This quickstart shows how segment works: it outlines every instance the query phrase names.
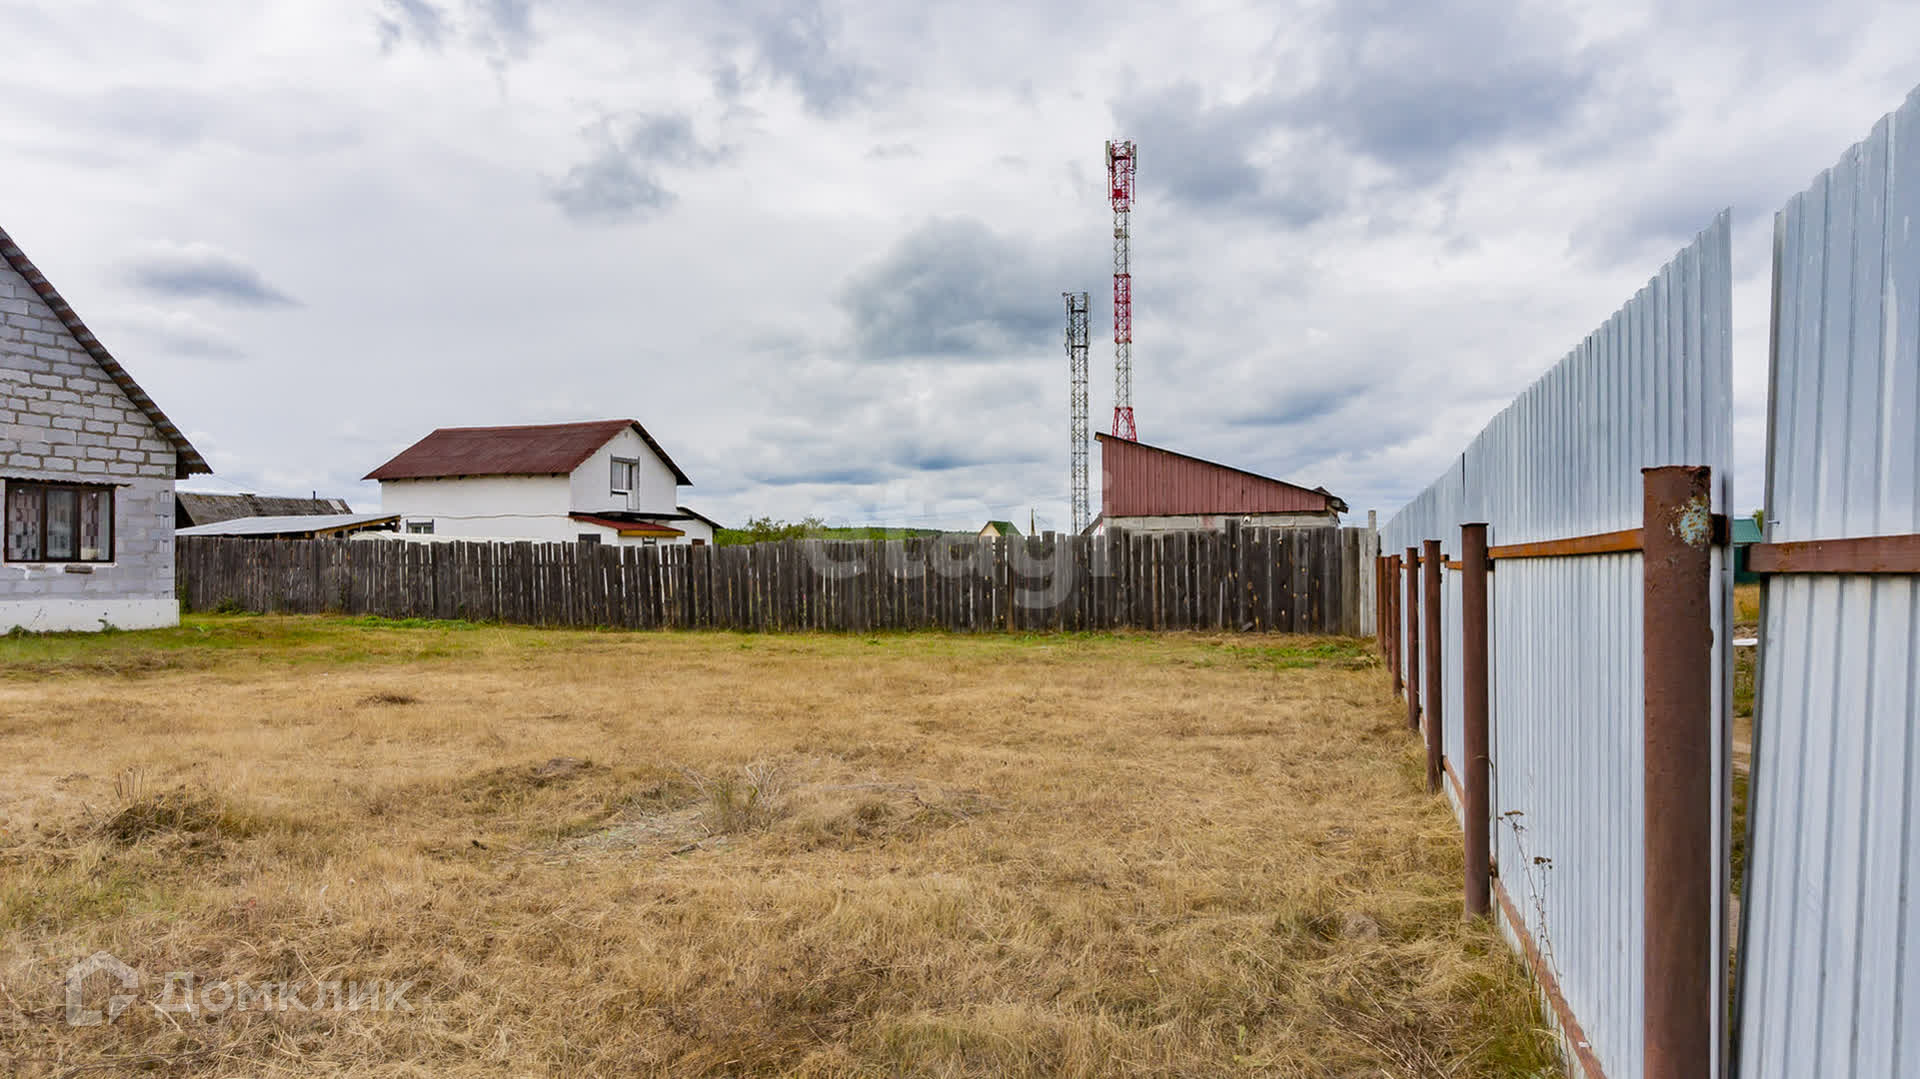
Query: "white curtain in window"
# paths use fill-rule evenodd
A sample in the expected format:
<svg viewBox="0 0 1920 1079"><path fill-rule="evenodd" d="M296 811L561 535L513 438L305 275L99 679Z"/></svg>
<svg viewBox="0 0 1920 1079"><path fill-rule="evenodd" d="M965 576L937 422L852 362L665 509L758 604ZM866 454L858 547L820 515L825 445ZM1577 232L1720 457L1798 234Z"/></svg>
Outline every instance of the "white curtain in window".
<svg viewBox="0 0 1920 1079"><path fill-rule="evenodd" d="M41 502L39 489L11 483L7 488L6 515L5 559L19 561L37 561L41 559L40 543L41 527Z"/></svg>
<svg viewBox="0 0 1920 1079"><path fill-rule="evenodd" d="M88 490L80 493L79 540L80 549L79 558L85 561L104 561L110 559L112 547L112 504L113 492L109 490Z"/></svg>
<svg viewBox="0 0 1920 1079"><path fill-rule="evenodd" d="M45 493L46 532L46 559L50 561L74 560L78 557L77 542L79 492L71 489L49 488Z"/></svg>

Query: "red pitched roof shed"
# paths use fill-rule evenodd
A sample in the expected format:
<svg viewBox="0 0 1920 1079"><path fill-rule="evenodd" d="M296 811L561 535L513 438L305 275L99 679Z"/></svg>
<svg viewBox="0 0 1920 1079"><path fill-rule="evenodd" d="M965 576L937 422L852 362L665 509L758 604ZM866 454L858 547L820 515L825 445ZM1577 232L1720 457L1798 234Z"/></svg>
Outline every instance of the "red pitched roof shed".
<svg viewBox="0 0 1920 1079"><path fill-rule="evenodd" d="M610 440L631 426L673 472L679 485L693 484L638 422L627 419L560 424L456 428L444 428L436 430L364 477L372 481L502 475L553 475L570 473Z"/></svg>
<svg viewBox="0 0 1920 1079"><path fill-rule="evenodd" d="M1102 514L1106 517L1288 513L1332 513L1346 510L1346 504L1322 488L1311 489L1150 445L1100 434L1103 478Z"/></svg>

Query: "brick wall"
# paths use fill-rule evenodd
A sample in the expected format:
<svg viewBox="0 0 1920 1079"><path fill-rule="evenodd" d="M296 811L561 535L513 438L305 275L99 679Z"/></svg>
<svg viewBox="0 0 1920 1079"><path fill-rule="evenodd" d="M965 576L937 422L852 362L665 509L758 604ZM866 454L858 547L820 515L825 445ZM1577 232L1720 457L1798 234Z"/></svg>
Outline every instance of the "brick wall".
<svg viewBox="0 0 1920 1079"><path fill-rule="evenodd" d="M58 568L0 564L0 601L45 597L155 599L173 596L173 493L176 451L68 332L65 326L16 272L0 262L0 488L9 479L115 483L115 562L92 565L92 573L68 574Z"/></svg>

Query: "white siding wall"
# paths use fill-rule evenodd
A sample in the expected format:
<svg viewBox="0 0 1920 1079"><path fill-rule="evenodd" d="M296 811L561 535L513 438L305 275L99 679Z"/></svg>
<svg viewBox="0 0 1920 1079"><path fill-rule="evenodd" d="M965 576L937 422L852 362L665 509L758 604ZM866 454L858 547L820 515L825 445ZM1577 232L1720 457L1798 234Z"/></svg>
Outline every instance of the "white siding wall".
<svg viewBox="0 0 1920 1079"><path fill-rule="evenodd" d="M432 518L436 536L569 541L585 530L569 518L569 482L566 476L529 477L501 476L382 481L382 511L401 514L404 522Z"/></svg>
<svg viewBox="0 0 1920 1079"><path fill-rule="evenodd" d="M605 445L577 469L571 477L571 503L573 510L580 512L631 510L637 512L671 514L676 512L677 483L675 475L636 432L628 428ZM610 494L611 460L616 457L639 460L637 487L630 501Z"/></svg>

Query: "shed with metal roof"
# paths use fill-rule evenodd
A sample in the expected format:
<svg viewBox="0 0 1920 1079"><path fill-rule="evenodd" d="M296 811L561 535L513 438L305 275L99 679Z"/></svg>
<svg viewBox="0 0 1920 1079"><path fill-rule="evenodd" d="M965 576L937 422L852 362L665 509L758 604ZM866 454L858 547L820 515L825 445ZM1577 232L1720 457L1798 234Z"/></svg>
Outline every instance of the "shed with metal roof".
<svg viewBox="0 0 1920 1079"><path fill-rule="evenodd" d="M1308 487L1158 446L1099 433L1102 461L1102 508L1096 528L1138 531L1167 531L1221 528L1229 518L1260 527L1338 526L1340 513L1347 512L1347 504L1323 487Z"/></svg>

